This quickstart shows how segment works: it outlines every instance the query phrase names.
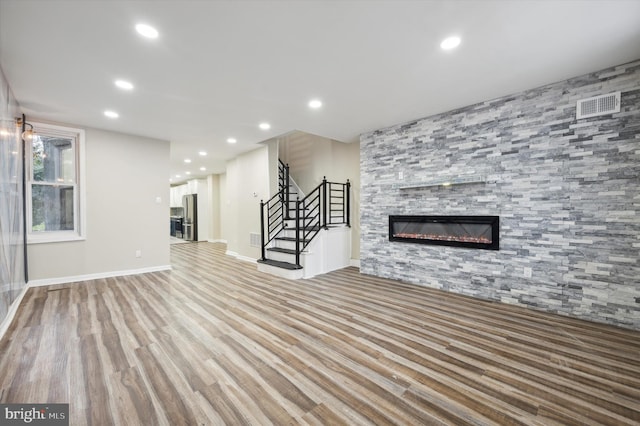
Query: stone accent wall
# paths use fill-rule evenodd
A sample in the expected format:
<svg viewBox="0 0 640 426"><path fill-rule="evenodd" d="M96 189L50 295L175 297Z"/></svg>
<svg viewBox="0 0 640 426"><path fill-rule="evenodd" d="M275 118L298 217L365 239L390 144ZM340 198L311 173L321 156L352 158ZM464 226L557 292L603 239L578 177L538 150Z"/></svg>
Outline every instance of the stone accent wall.
<svg viewBox="0 0 640 426"><path fill-rule="evenodd" d="M459 293L632 328L640 329L640 60L634 62L441 114L361 135L361 272ZM388 241L388 216L397 214L428 215L500 215L500 252L393 242ZM576 100L614 92L622 91L621 113L576 120ZM464 177L469 175L485 175L485 183L401 189L397 186L412 182Z"/></svg>

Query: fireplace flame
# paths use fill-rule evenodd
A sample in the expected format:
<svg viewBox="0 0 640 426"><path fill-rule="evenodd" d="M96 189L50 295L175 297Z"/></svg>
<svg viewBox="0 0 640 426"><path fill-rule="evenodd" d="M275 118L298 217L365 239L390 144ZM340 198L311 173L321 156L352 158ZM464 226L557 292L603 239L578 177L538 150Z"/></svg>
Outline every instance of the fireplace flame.
<svg viewBox="0 0 640 426"><path fill-rule="evenodd" d="M479 243L486 244L490 244L492 243L491 239L482 236L480 237L467 236L447 235L432 234L410 233L394 233L392 237L401 238L419 239L426 240L449 241L458 242Z"/></svg>

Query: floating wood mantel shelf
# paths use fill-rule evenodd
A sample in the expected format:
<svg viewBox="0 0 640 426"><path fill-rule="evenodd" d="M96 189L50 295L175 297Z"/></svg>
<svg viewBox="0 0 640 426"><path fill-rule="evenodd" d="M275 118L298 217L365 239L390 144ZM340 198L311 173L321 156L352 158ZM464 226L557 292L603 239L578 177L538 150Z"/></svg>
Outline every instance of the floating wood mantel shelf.
<svg viewBox="0 0 640 426"><path fill-rule="evenodd" d="M433 187L443 186L444 187L455 185L482 183L488 182L486 176L482 175L467 175L469 176L447 177L442 177L437 179L415 182L410 182L399 184L394 184L392 188L401 190L406 189L413 189Z"/></svg>

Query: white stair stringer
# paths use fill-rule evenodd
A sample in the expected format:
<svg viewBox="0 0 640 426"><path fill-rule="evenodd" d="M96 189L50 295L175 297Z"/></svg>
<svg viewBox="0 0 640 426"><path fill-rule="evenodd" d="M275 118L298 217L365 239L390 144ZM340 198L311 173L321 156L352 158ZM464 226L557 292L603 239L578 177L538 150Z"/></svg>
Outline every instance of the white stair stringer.
<svg viewBox="0 0 640 426"><path fill-rule="evenodd" d="M337 226L326 229L321 229L316 236L306 248L307 252L304 255L304 262L300 260L303 267L303 278L311 278L316 275L327 273L335 270L350 266L351 250L351 228L347 226Z"/></svg>

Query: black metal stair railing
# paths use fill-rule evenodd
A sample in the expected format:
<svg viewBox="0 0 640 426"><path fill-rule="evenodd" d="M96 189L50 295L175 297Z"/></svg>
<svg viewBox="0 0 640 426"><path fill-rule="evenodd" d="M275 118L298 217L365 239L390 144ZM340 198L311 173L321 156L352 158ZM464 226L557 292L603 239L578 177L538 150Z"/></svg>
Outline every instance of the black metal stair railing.
<svg viewBox="0 0 640 426"><path fill-rule="evenodd" d="M346 183L328 182L325 176L318 186L302 199L296 197L295 206L295 265L300 268L300 255L321 229L342 224L350 227L350 190L351 184L348 179ZM290 213L290 185L289 166L279 161L279 192L266 202L260 201L261 215L261 260L266 261L266 250L268 245L286 229L285 221L293 219Z"/></svg>
<svg viewBox="0 0 640 426"><path fill-rule="evenodd" d="M322 228L327 229L329 226L343 224L350 226L350 184L349 180L345 183L328 182L324 176L322 183L317 186L314 190L301 200L296 200L296 248L295 252L296 256L296 265L300 267L300 255Z"/></svg>
<svg viewBox="0 0 640 426"><path fill-rule="evenodd" d="M266 202L266 203L261 200L260 204L261 214L261 259L266 261L266 247L284 228L284 205L281 200L281 193L279 192Z"/></svg>
<svg viewBox="0 0 640 426"><path fill-rule="evenodd" d="M326 220L324 226L340 224L345 224L350 227L350 196L349 198L351 184L349 180L345 183L327 182L325 177L323 181L326 193L325 196L326 201L325 206L326 210L324 216Z"/></svg>
<svg viewBox="0 0 640 426"><path fill-rule="evenodd" d="M262 199L260 203L261 225L261 256L262 260L266 260L266 247L284 228L284 220L291 220L289 207L290 197L290 188L289 165L279 160L278 169L278 192L265 203Z"/></svg>
<svg viewBox="0 0 640 426"><path fill-rule="evenodd" d="M284 205L284 219L291 219L290 214L290 209L289 207L291 190L290 192L290 184L289 165L284 163L280 160L278 160L279 171L278 174L279 178L278 180L279 194L281 194L281 201Z"/></svg>

